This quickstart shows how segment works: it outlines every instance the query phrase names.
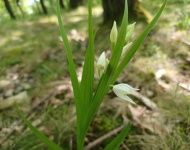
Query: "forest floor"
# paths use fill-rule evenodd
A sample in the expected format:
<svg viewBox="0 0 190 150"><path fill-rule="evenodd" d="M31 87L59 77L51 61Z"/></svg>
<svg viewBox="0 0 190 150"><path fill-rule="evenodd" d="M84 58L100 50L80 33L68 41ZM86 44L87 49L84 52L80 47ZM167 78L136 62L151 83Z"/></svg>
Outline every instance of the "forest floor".
<svg viewBox="0 0 190 150"><path fill-rule="evenodd" d="M141 90L139 92L130 97L138 104L135 106L121 100L114 95L112 91L108 93L91 125L86 138L86 146L97 139L100 139L100 143L96 143L91 149L102 149L110 140L112 136L104 140L100 138L107 133L113 133L114 129L119 129L123 122L127 120L133 124L129 135L122 144L121 149L132 150L186 150L190 149L190 33L190 20L187 21L186 16L190 17L190 6L183 3L168 3L164 12L156 25L132 60L118 79L117 82L127 83ZM19 104L20 108L31 122L41 131L51 139L66 149L74 149L75 145L75 108L65 52L63 46L59 33L59 29L56 16L51 15L31 19L5 22L0 25L0 114L0 150L37 150L45 148L44 144L31 133L26 127L19 117L15 106L13 102L15 99ZM87 45L87 11L85 7L81 7L73 11L67 12L63 12L63 21L65 25L72 48L79 78L81 75L84 56ZM94 27L98 29L95 41L95 61L102 51L106 51L110 54L109 29L100 25L102 21L102 10L100 6L93 9L94 17ZM141 21L137 21L135 29L134 41L147 25L147 23ZM148 0L149 4L141 4L153 14L158 10L160 2L154 3ZM96 73L94 81L98 81L98 76Z"/></svg>

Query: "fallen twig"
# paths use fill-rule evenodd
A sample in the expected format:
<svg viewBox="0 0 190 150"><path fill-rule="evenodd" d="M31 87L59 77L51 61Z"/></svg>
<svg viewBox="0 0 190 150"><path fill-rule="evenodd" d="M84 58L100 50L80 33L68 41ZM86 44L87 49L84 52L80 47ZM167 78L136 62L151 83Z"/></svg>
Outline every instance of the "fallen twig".
<svg viewBox="0 0 190 150"><path fill-rule="evenodd" d="M172 81L182 88L188 91L189 93L190 91L190 85L189 85L182 83L176 81L172 79L169 79Z"/></svg>
<svg viewBox="0 0 190 150"><path fill-rule="evenodd" d="M13 105L14 105L15 102L18 104L26 102L30 101L29 100L29 99L28 95L26 91L22 92L14 96L8 98L4 100L0 101L0 110L7 108Z"/></svg>
<svg viewBox="0 0 190 150"><path fill-rule="evenodd" d="M157 107L157 105L148 98L137 92L134 92L133 95L134 96L140 100L147 106L152 109L156 109Z"/></svg>
<svg viewBox="0 0 190 150"><path fill-rule="evenodd" d="M121 126L115 129L104 135L92 142L88 144L85 148L85 150L89 150L94 147L98 145L104 141L105 140L109 138L114 135L118 135L116 134L121 131L125 126L126 125L121 125Z"/></svg>

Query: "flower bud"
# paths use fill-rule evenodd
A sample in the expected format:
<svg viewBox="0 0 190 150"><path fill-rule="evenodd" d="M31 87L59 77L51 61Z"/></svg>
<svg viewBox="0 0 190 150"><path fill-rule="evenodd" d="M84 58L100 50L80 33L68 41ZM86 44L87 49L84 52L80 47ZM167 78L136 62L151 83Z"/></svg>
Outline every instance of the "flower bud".
<svg viewBox="0 0 190 150"><path fill-rule="evenodd" d="M123 48L121 56L125 54L130 48L132 46L133 42L129 42L131 43L126 44Z"/></svg>
<svg viewBox="0 0 190 150"><path fill-rule="evenodd" d="M134 28L136 23L135 21L134 23L127 26L127 32L125 40L127 43L132 37L134 32Z"/></svg>
<svg viewBox="0 0 190 150"><path fill-rule="evenodd" d="M98 59L97 66L102 67L106 67L106 59L105 52L103 52Z"/></svg>
<svg viewBox="0 0 190 150"><path fill-rule="evenodd" d="M105 53L106 52L103 52L98 59L97 65L98 67L98 72L99 78L102 74L102 72L104 72L106 70L109 63L109 60L106 58Z"/></svg>
<svg viewBox="0 0 190 150"><path fill-rule="evenodd" d="M116 21L114 21L113 26L110 33L110 41L113 43L115 43L117 40L118 33L117 28Z"/></svg>

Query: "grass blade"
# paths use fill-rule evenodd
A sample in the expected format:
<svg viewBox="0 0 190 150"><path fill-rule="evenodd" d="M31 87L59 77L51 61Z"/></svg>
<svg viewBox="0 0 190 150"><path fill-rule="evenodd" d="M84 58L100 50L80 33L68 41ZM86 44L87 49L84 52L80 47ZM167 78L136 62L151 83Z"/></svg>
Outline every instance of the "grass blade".
<svg viewBox="0 0 190 150"><path fill-rule="evenodd" d="M54 150L64 150L56 144L50 140L41 132L36 128L25 118L23 114L18 107L17 103L16 106L16 107L20 117L21 117L24 122L31 130L35 135L47 145L49 149Z"/></svg>
<svg viewBox="0 0 190 150"><path fill-rule="evenodd" d="M112 140L112 142L108 144L104 150L117 150L123 141L125 137L126 137L130 130L130 123L128 123L126 127L122 130L120 134L116 136L118 137L114 138L114 140Z"/></svg>
<svg viewBox="0 0 190 150"><path fill-rule="evenodd" d="M158 20L160 16L164 9L167 2L167 0L164 0L164 1L161 7L156 15L151 22L145 29L140 36L135 42L131 48L125 56L121 63L120 64L115 72L114 77L112 79L112 83L114 83L117 78L121 72L122 72L125 67L129 62L135 53L141 45L154 26Z"/></svg>

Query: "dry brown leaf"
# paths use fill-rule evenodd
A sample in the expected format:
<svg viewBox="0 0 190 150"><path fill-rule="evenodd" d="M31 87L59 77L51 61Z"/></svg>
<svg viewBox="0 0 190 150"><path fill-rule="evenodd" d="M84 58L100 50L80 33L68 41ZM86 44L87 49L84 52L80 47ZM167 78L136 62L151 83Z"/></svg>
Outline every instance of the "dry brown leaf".
<svg viewBox="0 0 190 150"><path fill-rule="evenodd" d="M163 120L161 118L160 114L157 112L148 110L144 107L140 106L134 107L133 106L129 104L128 107L131 113L133 119L138 125L139 126L142 128L147 129L152 132L157 134L162 135L167 132L165 126L164 128Z"/></svg>

